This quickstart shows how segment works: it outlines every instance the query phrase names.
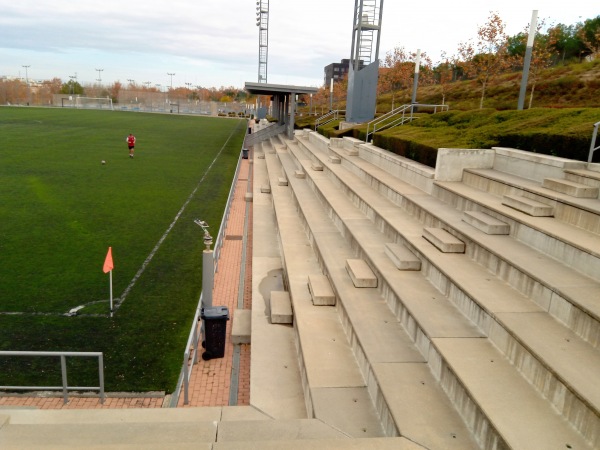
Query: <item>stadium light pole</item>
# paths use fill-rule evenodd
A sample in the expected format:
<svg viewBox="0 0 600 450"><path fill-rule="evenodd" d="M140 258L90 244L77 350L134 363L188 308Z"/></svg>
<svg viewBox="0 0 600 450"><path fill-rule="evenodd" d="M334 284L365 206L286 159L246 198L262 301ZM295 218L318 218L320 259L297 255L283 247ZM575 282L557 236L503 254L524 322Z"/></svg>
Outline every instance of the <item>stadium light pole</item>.
<svg viewBox="0 0 600 450"><path fill-rule="evenodd" d="M71 94L74 95L74 85L76 78L77 80L77 76L76 74L73 76L69 76L69 77L71 80Z"/></svg>
<svg viewBox="0 0 600 450"><path fill-rule="evenodd" d="M28 68L32 66L29 65L24 65L21 67L25 68L26 76L27 93L27 97L26 101L28 105L29 104L30 90L29 82L28 77Z"/></svg>
<svg viewBox="0 0 600 450"><path fill-rule="evenodd" d="M103 69L96 69L98 68L94 69L98 72L98 77L97 81L98 81L100 86L102 85L101 72L105 70Z"/></svg>
<svg viewBox="0 0 600 450"><path fill-rule="evenodd" d="M174 89L173 88L173 76L176 74L174 73L167 73L168 76L170 76L170 90Z"/></svg>

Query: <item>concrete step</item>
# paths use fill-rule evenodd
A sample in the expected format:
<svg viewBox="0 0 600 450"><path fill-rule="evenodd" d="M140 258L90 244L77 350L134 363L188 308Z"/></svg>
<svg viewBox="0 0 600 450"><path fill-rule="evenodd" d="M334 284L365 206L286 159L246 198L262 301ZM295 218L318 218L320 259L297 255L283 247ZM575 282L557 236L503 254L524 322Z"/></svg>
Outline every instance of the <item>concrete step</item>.
<svg viewBox="0 0 600 450"><path fill-rule="evenodd" d="M266 183L264 184L262 184L260 189L261 191L261 193L271 193L271 188L270 184Z"/></svg>
<svg viewBox="0 0 600 450"><path fill-rule="evenodd" d="M396 408L412 410L412 417L425 417L430 410L441 411L437 402L443 402L444 394L438 390L439 399L432 396L425 401L408 404L402 399L391 394L396 391L397 381L393 377L385 378L389 397L383 396L383 387L373 382L373 365L379 363L405 363L424 362L399 321L381 298L378 290L372 289L360 290L358 295L355 286L347 275L344 263L344 255L353 253L351 246L338 232L335 236L318 232L320 226L315 222L315 214L304 205L303 196L298 195L300 209L311 230L315 244L338 294L338 309L357 358L361 363L361 371L370 382L369 389L372 398L377 398L378 409L388 435L393 435L406 428L406 424L391 419L389 401L394 402ZM469 325L463 316L447 302L440 302L438 291L431 287L419 272L400 272L384 254L384 237L373 231L373 224L366 219L358 220L353 216L343 233L360 234L349 227L356 225L369 239L358 241L379 249L381 262L389 273L410 275L410 280L398 280L393 289L404 296L414 296L415 302L410 305L420 310L418 317L431 325L429 329L437 335L481 336L475 327ZM441 442L448 438L447 429L433 430L425 426L415 429L411 438L416 442ZM412 315L407 313L404 305L396 304L399 314L406 320L405 327L425 347L428 340L415 325ZM349 202L345 196L328 191L323 196L344 210L350 212L342 203ZM443 411L453 417L447 421L458 424L462 422L451 408ZM469 431L463 426L458 425L463 445L468 440ZM317 185L328 184L334 189L331 182L320 176L311 180ZM303 185L303 193L309 188ZM339 218L335 216L335 222L340 223Z"/></svg>
<svg viewBox="0 0 600 450"><path fill-rule="evenodd" d="M468 417L469 424L479 432L487 429L486 434L477 436L481 438L495 433L498 448L524 448L531 449L572 448L589 449L594 448L566 421L557 413L550 404L531 388L531 386L497 350L487 339L437 339L433 342L445 359L447 367L442 369L456 375L457 380L452 380L450 376L444 380L444 388L453 400Z"/></svg>
<svg viewBox="0 0 600 450"><path fill-rule="evenodd" d="M280 152L278 156L293 189L275 190L273 194L273 201L278 221L278 228L281 239L281 253L284 259L294 313L294 328L296 332L297 348L301 349L299 355L307 412L319 419L318 412L313 406L313 394L316 389L326 388L331 389L357 387L365 388L365 382L347 339L339 316L334 308L326 307L315 308L306 284L309 274L320 272L318 259L311 246L302 221L298 216L296 198L311 191L307 184L290 176L298 168L288 152ZM319 201L313 198L309 206L312 210L311 216L319 222L318 228L322 234L335 233L335 228L327 217L323 215ZM355 414L354 412L339 410L337 414L341 417ZM370 411L366 410L360 414L370 415ZM363 421L369 422L374 419L365 418Z"/></svg>
<svg viewBox="0 0 600 450"><path fill-rule="evenodd" d="M566 179L589 186L596 187L600 188L600 171L585 170L581 170L569 169L564 171Z"/></svg>
<svg viewBox="0 0 600 450"><path fill-rule="evenodd" d="M277 185L277 178L283 175L278 155L267 155L266 161L254 163L254 175L256 180L268 176L274 191L272 196L259 196L252 209L253 219L252 288L252 337L250 373L250 396L252 405L275 419L284 419L307 418L307 412L296 348L296 333L292 327L270 324L270 291L285 291L282 256L279 244L273 241L279 229L273 206L279 191L290 191ZM280 210L279 220L285 221L286 213ZM289 212L295 214L291 207Z"/></svg>
<svg viewBox="0 0 600 450"><path fill-rule="evenodd" d="M318 163L313 162L311 165L312 170L317 171L323 171L323 165Z"/></svg>
<svg viewBox="0 0 600 450"><path fill-rule="evenodd" d="M302 179L304 179L306 175L304 171L300 170L296 170L294 173L295 178Z"/></svg>
<svg viewBox="0 0 600 450"><path fill-rule="evenodd" d="M412 270L417 271L421 270L421 260L417 257L404 245L391 243L387 243L385 246L385 253L399 270Z"/></svg>
<svg viewBox="0 0 600 450"><path fill-rule="evenodd" d="M308 287L311 294L313 305L320 306L335 306L336 302L335 294L326 275L318 274L312 274L308 276Z"/></svg>
<svg viewBox="0 0 600 450"><path fill-rule="evenodd" d="M271 291L270 302L270 313L271 323L284 324L289 324L293 323L293 315L291 302L289 292L283 291Z"/></svg>
<svg viewBox="0 0 600 450"><path fill-rule="evenodd" d="M284 177L279 177L278 180L278 185L281 186L288 186L288 180Z"/></svg>
<svg viewBox="0 0 600 450"><path fill-rule="evenodd" d="M508 235L510 232L510 225L487 214L480 211L465 211L462 220L489 235Z"/></svg>
<svg viewBox="0 0 600 450"><path fill-rule="evenodd" d="M501 203L505 205L534 217L552 217L554 214L554 208L546 204L518 195L504 195Z"/></svg>
<svg viewBox="0 0 600 450"><path fill-rule="evenodd" d="M348 439L346 435L317 419L296 419L293 420L238 421L221 422L218 426L218 442L239 441L243 442L258 441L280 441L324 439Z"/></svg>
<svg viewBox="0 0 600 450"><path fill-rule="evenodd" d="M425 227L423 230L423 237L432 244L439 250L444 253L465 253L465 244L449 232L441 228Z"/></svg>
<svg viewBox="0 0 600 450"><path fill-rule="evenodd" d="M253 441L246 443L237 441L235 442L219 442L214 445L213 450L279 450L283 449L290 450L305 450L309 448L312 450L363 450L367 449L372 450L425 450L422 446L407 439L402 437L395 437L393 438L374 438L352 439L314 439L309 441L305 440L271 441Z"/></svg>
<svg viewBox="0 0 600 450"><path fill-rule="evenodd" d="M536 343L531 337L519 336L523 330L519 330L514 321L505 320L503 324L506 331L500 331L494 327L489 333L493 333L494 341L507 352L510 356L515 358L515 363L522 360L527 362L527 368L535 368L530 371L525 368L522 369L527 376L531 376L532 383L536 382L537 378L537 373L543 372L550 376L558 376L552 382L548 382L548 386L552 385L556 387L556 391L546 390L538 386L535 386L552 401L555 399L563 398L556 393L565 391L560 385L563 381L567 386L569 400L567 400L568 405L577 405L570 413L567 409L563 412L572 422L582 430L590 429L590 436L594 436L595 430L600 429L598 425L593 424L588 426L588 422L581 422L575 415L579 417L595 417L594 408L588 409L584 405L583 409L580 409L581 404L577 398L580 396L591 402L595 394L590 392L582 393L577 392L585 386L577 382L573 376L565 367L569 366L577 371L578 365L575 361L561 365L554 362L549 362L548 356L543 350L543 339ZM440 289L448 290L448 282L452 285L451 291L455 289L457 285L462 287L467 286L468 288L464 296L460 294L453 299L457 304L463 304L467 298L475 299L480 302L484 300L485 310L490 311L490 317L497 315L503 311L521 311L520 317L526 320L527 315L521 313L534 312L539 312L539 309L534 305L529 303L525 297L520 295L515 296L515 291L512 292L505 286L501 289L502 293L497 295L496 286L502 286L502 283L494 283L494 287L492 290L489 283L491 281L485 269L481 267L477 271L481 275L474 275L472 268L468 268L469 263L465 265L466 259L462 258L461 260L456 260L448 261L447 267L443 266L440 267L444 274L448 274L450 268L454 272L442 280ZM375 216L374 221L378 224L377 229L386 229L386 233L390 232L384 223L384 218L379 216L376 208L379 207L377 199L367 198L367 193L360 189L361 182L353 179L345 184L352 187L353 203L358 204L357 197L362 198L365 204L372 206L375 212L370 208L364 213L370 216ZM408 228L405 220L389 211L389 206L381 205L381 211L385 211L385 215L390 216L385 218L385 222L396 224L397 227L408 235L411 233L410 226ZM369 239L361 239L357 237L351 241L352 248L359 248L359 252L368 253L367 247L374 248L377 246L372 243L373 230L369 231L365 230L365 235L369 235ZM347 221L343 221L343 215L341 212L338 217L329 210L328 215L333 217L336 223L342 222L345 236L356 236L352 229L357 221L355 218ZM512 340L508 333L511 334L517 332L516 338L524 345L532 345L531 353L526 352L522 353L511 350L515 348L516 342ZM586 353L586 356L582 356L581 360L594 361L598 359L591 347L585 353L582 349L586 347L585 343L580 349L573 353L582 355ZM321 191L321 198L330 200L331 208L335 208L334 203L337 205L339 200L336 194L331 191ZM475 320L482 319L480 311L476 313L477 305L474 309L465 304L463 311ZM313 178L311 185L314 185L316 189L321 189L326 184L321 179ZM561 335L565 333L566 329L546 316L552 322L556 323L557 327L563 330L553 330L553 335ZM483 321L476 322L484 329L489 330L489 322ZM531 257L537 260L532 267L536 270L540 267L539 258ZM595 337L595 332L591 332L589 338L597 344ZM553 279L561 278L559 275L555 276L549 273L545 274ZM574 334L568 339L573 342L579 339ZM342 172L335 172L332 170L331 175L341 176ZM544 361L545 368L535 364L540 361ZM482 284L474 281L478 279L487 280ZM499 246L506 246L501 241L497 241ZM344 297L340 294L340 301L344 302ZM562 272L568 271L568 268L563 267ZM419 247L419 250L423 251L426 249ZM436 271L435 278L440 275ZM339 211L345 211L342 206ZM330 252L322 251L324 255ZM387 282L387 277L381 279ZM531 365L532 360L537 362ZM557 374L552 373L556 370L558 370ZM555 405L560 409L561 405ZM336 186L341 183L335 182ZM581 372L581 365L578 370ZM541 358L539 361L535 358ZM557 380L560 383L555 384ZM468 279L472 279L471 283ZM386 290L384 286L382 290ZM535 355L533 359L531 355ZM493 292L494 295L489 295ZM576 345L581 345L581 342Z"/></svg>
<svg viewBox="0 0 600 450"><path fill-rule="evenodd" d="M330 154L328 157L330 162L333 164L340 164L341 162L341 161L340 157L334 154Z"/></svg>
<svg viewBox="0 0 600 450"><path fill-rule="evenodd" d="M367 263L361 259L347 259L345 266L348 273L355 287L360 288L377 288L377 278Z"/></svg>
<svg viewBox="0 0 600 450"><path fill-rule="evenodd" d="M233 316L231 334L231 340L233 344L251 344L251 317L252 313L251 310L245 309L235 309L233 312Z"/></svg>
<svg viewBox="0 0 600 450"><path fill-rule="evenodd" d="M578 198L598 198L599 192L599 187L593 187L583 184L565 179L547 178L543 180L542 186L548 189Z"/></svg>
<svg viewBox="0 0 600 450"><path fill-rule="evenodd" d="M0 430L0 448L7 449L42 449L46 448L85 449L95 446L99 448L126 448L130 446L148 448L169 448L171 444L184 445L195 445L208 450L211 449L211 444L216 441L217 433L217 422L159 422L145 423L141 422L125 423L80 423L76 421L71 423L33 424L10 424L3 426Z"/></svg>

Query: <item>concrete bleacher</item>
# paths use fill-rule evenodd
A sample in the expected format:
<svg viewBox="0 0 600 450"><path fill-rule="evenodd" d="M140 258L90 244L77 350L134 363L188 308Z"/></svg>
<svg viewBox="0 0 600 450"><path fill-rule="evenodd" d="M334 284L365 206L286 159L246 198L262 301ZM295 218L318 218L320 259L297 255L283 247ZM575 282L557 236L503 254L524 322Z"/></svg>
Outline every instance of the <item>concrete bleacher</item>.
<svg viewBox="0 0 600 450"><path fill-rule="evenodd" d="M467 180L439 180L417 164L413 171L407 159L394 165L386 164L392 155L377 156L374 148L351 140L327 144L312 132L302 131L278 156L292 171L301 170L307 179L297 179L293 191L299 217L320 260L320 269L331 279L338 301L338 310L355 355L374 401L386 433L407 436L405 424L391 413L398 407L390 400L401 383L385 383L376 360L381 348L368 347L370 337L384 349L389 342L404 343L400 336L380 336L382 330L368 320L367 310L383 302L388 310L386 323L397 323L419 351L431 376L453 405L454 413L463 418L471 437L482 447L501 444L516 448L549 448L558 441L572 448L599 445L598 388L586 378L599 368L596 299L600 297L600 285L596 277L598 236L593 232L597 218L589 215L598 208L598 199L574 197L543 187L544 175L539 182L489 167L489 152L480 152L483 159L463 172L491 175L485 189L475 187ZM374 293L344 291L347 275L339 272L345 260L358 258L366 262L381 282ZM573 211L558 211L554 218L537 218L502 203L505 195L521 195L559 210L584 205L584 211L575 220ZM384 251L388 243L402 244L421 260L421 272L400 272ZM443 239L464 242L464 254L445 254L422 238L425 230L443 230ZM325 224L314 223L316 214L324 214L337 230L320 239ZM490 363L490 374L503 374L493 382L479 380ZM404 172L423 179L413 184L397 174ZM433 317L443 316L447 334L442 333ZM510 189L498 189L498 179L509 178ZM508 159L512 151L503 148L503 159ZM562 247L567 257L554 256ZM351 311L358 302L363 309ZM332 162L332 153L342 162ZM586 262L572 264L579 257ZM323 171L310 170L322 165ZM579 227L568 221L579 220ZM429 309L418 303L427 301Z"/></svg>
<svg viewBox="0 0 600 450"><path fill-rule="evenodd" d="M204 408L133 413L100 411L81 412L0 410L0 449L19 441L23 448L65 448L40 435L58 436L72 433L75 426L92 436L100 436L106 422L115 426L111 437L86 440L79 431L65 441L73 447L106 448L118 443L127 448L163 448L167 441L175 448L246 449L250 448L379 449L585 449L600 448L600 387L595 379L600 367L600 166L505 148L479 150L440 149L436 168L427 167L351 138L329 140L309 130L297 131L292 141L279 134L254 145L252 310L245 313L251 328L251 407ZM245 330L239 339L249 340Z"/></svg>

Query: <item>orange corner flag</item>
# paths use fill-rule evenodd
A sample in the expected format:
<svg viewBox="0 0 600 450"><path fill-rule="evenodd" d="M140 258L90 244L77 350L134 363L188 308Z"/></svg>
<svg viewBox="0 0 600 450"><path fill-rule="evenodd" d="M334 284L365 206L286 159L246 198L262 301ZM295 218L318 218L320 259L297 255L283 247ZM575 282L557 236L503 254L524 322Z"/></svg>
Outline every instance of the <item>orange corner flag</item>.
<svg viewBox="0 0 600 450"><path fill-rule="evenodd" d="M110 246L108 249L103 268L104 273L107 273L111 271L114 267L112 255L112 249Z"/></svg>

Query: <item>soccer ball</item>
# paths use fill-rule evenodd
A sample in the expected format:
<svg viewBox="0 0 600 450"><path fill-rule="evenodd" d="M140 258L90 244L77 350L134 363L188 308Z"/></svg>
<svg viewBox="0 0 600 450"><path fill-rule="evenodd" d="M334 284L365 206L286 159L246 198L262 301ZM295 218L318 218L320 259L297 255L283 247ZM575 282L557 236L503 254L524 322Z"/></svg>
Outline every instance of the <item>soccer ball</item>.
<svg viewBox="0 0 600 450"><path fill-rule="evenodd" d="M103 159L101 162L102 165L105 165L106 163L105 159L104 161Z"/></svg>

